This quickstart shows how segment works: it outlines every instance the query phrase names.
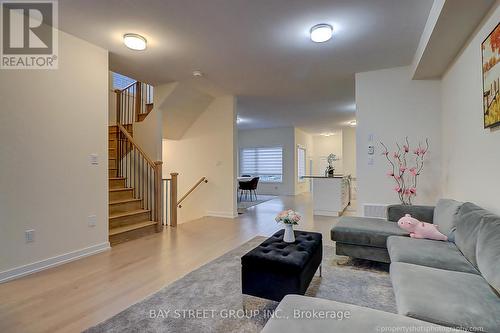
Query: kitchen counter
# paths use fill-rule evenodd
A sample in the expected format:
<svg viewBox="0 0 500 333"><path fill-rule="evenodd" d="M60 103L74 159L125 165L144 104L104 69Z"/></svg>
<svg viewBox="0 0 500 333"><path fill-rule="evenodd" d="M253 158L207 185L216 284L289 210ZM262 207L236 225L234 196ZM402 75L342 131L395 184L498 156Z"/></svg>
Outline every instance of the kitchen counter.
<svg viewBox="0 0 500 333"><path fill-rule="evenodd" d="M349 204L350 198L350 175L334 175L334 177L317 176L312 175L303 177L305 178L310 178L313 182L312 191L313 189L313 203L314 215L331 216L340 216Z"/></svg>

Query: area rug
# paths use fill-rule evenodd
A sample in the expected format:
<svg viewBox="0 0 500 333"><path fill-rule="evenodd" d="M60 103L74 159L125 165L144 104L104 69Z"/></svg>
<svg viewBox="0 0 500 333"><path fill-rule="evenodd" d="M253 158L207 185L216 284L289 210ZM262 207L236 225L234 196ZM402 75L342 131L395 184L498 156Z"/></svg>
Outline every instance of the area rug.
<svg viewBox="0 0 500 333"><path fill-rule="evenodd" d="M276 308L278 303L249 296L241 297L241 256L265 240L265 237L256 237L250 241L197 269L142 301L132 306L102 323L85 331L89 333L106 332L193 332L260 332L269 317L269 313ZM387 265L352 259L334 255L334 247L324 246L322 277L316 275L312 281L306 295L358 305L395 313L396 309L394 295L389 277ZM245 311L243 311L243 302L245 302Z"/></svg>
<svg viewBox="0 0 500 333"><path fill-rule="evenodd" d="M238 209L238 212L244 212L246 209L264 202L277 198L277 196L267 195L257 195L257 200L249 201L245 201L243 196L243 198L241 202L240 200L237 205Z"/></svg>

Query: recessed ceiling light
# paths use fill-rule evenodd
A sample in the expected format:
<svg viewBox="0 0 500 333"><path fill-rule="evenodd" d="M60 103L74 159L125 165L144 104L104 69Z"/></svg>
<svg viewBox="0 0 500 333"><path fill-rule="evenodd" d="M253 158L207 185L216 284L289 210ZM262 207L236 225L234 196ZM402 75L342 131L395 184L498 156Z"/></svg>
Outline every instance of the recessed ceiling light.
<svg viewBox="0 0 500 333"><path fill-rule="evenodd" d="M357 125L357 120L353 120L349 122L349 125L353 127Z"/></svg>
<svg viewBox="0 0 500 333"><path fill-rule="evenodd" d="M147 45L147 40L142 36L137 34L129 33L128 33L123 36L123 41L124 43L129 49L141 51L146 49Z"/></svg>
<svg viewBox="0 0 500 333"><path fill-rule="evenodd" d="M313 26L310 30L310 37L313 42L320 43L325 42L331 39L333 34L333 28L331 25L327 24L320 24Z"/></svg>
<svg viewBox="0 0 500 333"><path fill-rule="evenodd" d="M195 77L202 77L203 75L203 74L200 70L197 70L193 71L192 75Z"/></svg>

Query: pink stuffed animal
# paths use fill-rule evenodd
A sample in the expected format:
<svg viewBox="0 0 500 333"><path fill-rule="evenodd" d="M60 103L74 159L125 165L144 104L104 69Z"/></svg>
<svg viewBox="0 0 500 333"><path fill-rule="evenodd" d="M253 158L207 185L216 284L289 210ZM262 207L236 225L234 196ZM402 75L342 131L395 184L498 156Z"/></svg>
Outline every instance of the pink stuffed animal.
<svg viewBox="0 0 500 333"><path fill-rule="evenodd" d="M422 222L410 216L410 214L406 214L405 216L399 219L398 224L401 228L410 232L410 237L414 238L423 239L429 239L434 240L447 241L448 237L440 232L437 226L433 224Z"/></svg>

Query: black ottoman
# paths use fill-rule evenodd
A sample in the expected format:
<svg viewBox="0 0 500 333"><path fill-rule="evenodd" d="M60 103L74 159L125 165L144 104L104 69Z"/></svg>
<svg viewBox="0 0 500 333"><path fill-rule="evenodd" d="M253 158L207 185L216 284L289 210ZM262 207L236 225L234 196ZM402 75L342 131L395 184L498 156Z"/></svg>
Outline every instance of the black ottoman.
<svg viewBox="0 0 500 333"><path fill-rule="evenodd" d="M283 297L289 294L297 294L304 295L316 271L321 264L322 256L322 234L313 232L294 231L296 240L294 243L287 243L283 241L284 229L276 233L261 244L246 254L241 258L242 268L242 293L248 295L259 297L276 301L281 301Z"/></svg>

